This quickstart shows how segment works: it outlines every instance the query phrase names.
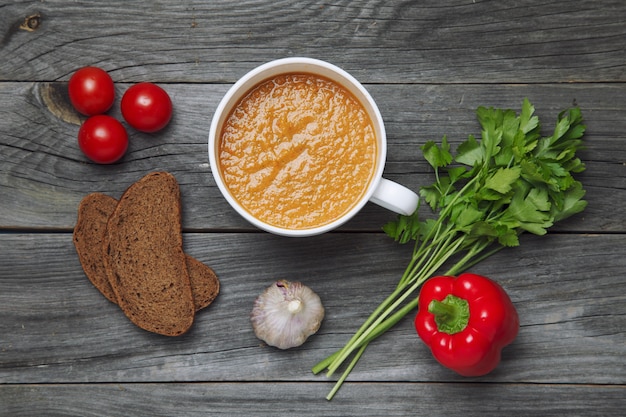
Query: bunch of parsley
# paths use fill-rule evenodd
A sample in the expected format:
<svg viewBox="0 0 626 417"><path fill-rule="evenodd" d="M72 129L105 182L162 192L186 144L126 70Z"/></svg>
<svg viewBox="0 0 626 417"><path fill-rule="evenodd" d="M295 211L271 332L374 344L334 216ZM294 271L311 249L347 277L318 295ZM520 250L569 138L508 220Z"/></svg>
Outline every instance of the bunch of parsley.
<svg viewBox="0 0 626 417"><path fill-rule="evenodd" d="M552 136L541 137L539 119L534 114L534 107L525 98L520 114L510 110L479 107L476 112L482 131L480 141L470 135L466 141L460 144L453 156L446 136L439 145L431 141L422 146L423 155L435 171L436 179L433 185L420 188L421 200L429 205L437 217L419 220L418 209L412 216L399 216L396 221L386 224L383 228L386 233L400 243L415 241L413 255L394 292L384 300L343 348L316 365L312 370L316 374L326 369L329 377L352 355L352 360L326 399L331 400L370 342L394 325L403 317L417 307L417 298L414 294L423 282L436 274L447 264L445 275L457 275L503 248L519 246L519 235L526 231L541 236L556 222L582 211L586 206L584 186L571 175L585 170L584 164L575 154L583 146L582 138L585 130L579 108L572 108L559 114Z"/></svg>

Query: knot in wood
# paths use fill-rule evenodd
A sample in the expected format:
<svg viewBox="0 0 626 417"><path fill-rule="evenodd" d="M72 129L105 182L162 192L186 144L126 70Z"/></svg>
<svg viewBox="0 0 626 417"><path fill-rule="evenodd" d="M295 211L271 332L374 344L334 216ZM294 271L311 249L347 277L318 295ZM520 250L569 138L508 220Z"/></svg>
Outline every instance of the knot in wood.
<svg viewBox="0 0 626 417"><path fill-rule="evenodd" d="M36 13L26 17L23 22L20 26L20 29L32 32L36 30L40 27L41 23L41 15L40 13Z"/></svg>

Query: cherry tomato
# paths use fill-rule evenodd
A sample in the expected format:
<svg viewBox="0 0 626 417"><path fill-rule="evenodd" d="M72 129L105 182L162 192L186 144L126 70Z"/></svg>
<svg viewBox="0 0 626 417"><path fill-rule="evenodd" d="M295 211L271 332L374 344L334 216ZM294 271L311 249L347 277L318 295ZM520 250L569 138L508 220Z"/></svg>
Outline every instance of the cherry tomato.
<svg viewBox="0 0 626 417"><path fill-rule="evenodd" d="M110 164L119 160L126 152L128 145L128 135L123 125L116 119L107 115L97 115L89 118L83 123L79 130L78 137L79 146L82 151L88 158L97 163L104 164Z"/></svg>
<svg viewBox="0 0 626 417"><path fill-rule="evenodd" d="M85 115L90 116L104 113L110 109L114 102L115 96L114 82L106 71L96 67L85 67L76 71L69 80L68 86L68 90L70 101L77 111Z"/></svg>
<svg viewBox="0 0 626 417"><path fill-rule="evenodd" d="M157 85L147 82L143 82L131 86L124 94L121 101L121 111L124 118L128 124L139 131L151 133L163 129L169 122L172 115L172 102L167 92Z"/></svg>

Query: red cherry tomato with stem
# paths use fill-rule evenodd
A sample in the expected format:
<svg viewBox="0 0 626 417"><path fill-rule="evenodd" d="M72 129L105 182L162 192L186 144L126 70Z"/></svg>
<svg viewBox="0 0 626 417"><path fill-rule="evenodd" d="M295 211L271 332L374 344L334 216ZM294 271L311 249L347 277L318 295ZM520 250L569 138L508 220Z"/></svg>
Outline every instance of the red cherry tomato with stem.
<svg viewBox="0 0 626 417"><path fill-rule="evenodd" d="M79 112L85 115L90 116L107 112L114 103L115 95L115 89L113 80L107 72L97 67L83 67L75 72L70 79L68 85L68 91L70 100L75 109Z"/></svg>
<svg viewBox="0 0 626 417"><path fill-rule="evenodd" d="M164 128L169 122L172 116L172 102L166 91L160 87L152 83L146 82L142 82L129 87L122 97L121 104L121 111L124 118L129 125L140 131L150 133L158 131Z"/></svg>
<svg viewBox="0 0 626 417"><path fill-rule="evenodd" d="M88 158L97 163L102 164L110 164L119 160L125 153L128 147L128 135L126 130L122 124L116 119L107 115L97 115L89 118L83 123L79 130L78 137L78 143L81 150Z"/></svg>

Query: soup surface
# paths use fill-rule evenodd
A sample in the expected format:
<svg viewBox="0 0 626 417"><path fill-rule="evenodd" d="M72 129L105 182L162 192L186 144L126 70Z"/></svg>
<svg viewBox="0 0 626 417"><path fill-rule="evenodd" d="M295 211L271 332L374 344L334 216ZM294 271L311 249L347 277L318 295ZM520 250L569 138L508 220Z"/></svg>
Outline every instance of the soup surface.
<svg viewBox="0 0 626 417"><path fill-rule="evenodd" d="M222 177L232 196L255 217L271 225L289 229L303 229L317 227L332 222L354 207L366 191L376 169L377 145L373 124L360 102L345 88L328 79L313 74L283 74L262 82L245 95L229 115L222 128L218 155Z"/></svg>

